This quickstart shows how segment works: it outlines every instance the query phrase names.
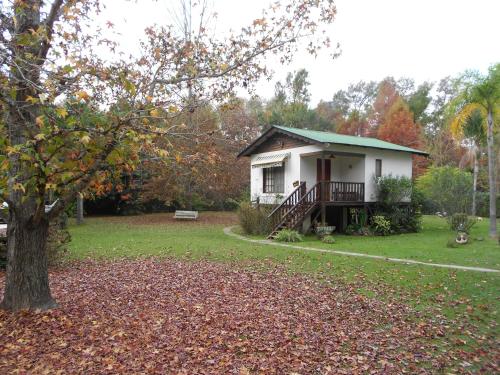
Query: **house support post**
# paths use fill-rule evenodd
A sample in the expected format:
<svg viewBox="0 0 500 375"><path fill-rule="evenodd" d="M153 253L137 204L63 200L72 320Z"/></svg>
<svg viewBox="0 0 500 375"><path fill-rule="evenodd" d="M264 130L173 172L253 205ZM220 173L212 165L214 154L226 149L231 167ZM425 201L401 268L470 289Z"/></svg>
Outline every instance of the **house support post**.
<svg viewBox="0 0 500 375"><path fill-rule="evenodd" d="M326 197L326 187L325 178L326 174L325 161L325 156L324 151L321 155L321 174L320 185L321 207L321 222L323 227L326 226L326 201L325 203Z"/></svg>

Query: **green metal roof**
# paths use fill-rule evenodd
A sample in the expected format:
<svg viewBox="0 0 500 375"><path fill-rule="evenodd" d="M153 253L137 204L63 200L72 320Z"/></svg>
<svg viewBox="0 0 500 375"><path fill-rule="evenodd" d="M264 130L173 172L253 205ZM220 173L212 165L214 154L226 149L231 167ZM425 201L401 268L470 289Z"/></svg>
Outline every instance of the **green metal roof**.
<svg viewBox="0 0 500 375"><path fill-rule="evenodd" d="M304 138L310 139L315 142L348 145L373 148L383 149L406 152L423 155L428 155L428 153L423 151L411 148L388 142L373 138L353 136L334 133L330 132L310 130L306 129L285 127L283 126L274 126L272 127Z"/></svg>

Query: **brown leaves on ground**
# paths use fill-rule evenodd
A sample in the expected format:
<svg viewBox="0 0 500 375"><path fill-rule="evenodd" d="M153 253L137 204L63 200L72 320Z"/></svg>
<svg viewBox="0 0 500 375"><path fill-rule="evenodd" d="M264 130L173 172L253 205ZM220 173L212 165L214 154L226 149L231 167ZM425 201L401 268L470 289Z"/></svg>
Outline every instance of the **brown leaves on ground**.
<svg viewBox="0 0 500 375"><path fill-rule="evenodd" d="M69 268L51 274L53 292L60 305L59 309L42 313L26 312L15 314L0 311L0 373L73 374L161 373L184 374L289 374L434 373L460 359L439 349L431 340L445 334L444 329L416 317L416 313L406 306L393 301L381 301L360 295L354 286L344 285L329 286L309 278L285 275L281 270L265 272L234 268L224 263L142 260L101 263L78 263ZM4 282L0 275L0 288Z"/></svg>

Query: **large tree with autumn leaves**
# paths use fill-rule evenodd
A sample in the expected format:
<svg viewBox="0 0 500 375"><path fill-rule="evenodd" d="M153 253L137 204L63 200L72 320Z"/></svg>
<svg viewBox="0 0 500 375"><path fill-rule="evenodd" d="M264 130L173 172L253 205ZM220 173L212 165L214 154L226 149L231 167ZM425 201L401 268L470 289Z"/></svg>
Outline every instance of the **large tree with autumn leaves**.
<svg viewBox="0 0 500 375"><path fill-rule="evenodd" d="M193 103L182 98L183 94L212 101L223 101L238 87L249 87L256 79L269 74L264 58L269 54L278 54L283 63L291 61L300 40L307 39L307 49L311 54L330 44L321 27L333 21L336 11L332 0L292 0L274 3L257 19L236 33L229 33L218 39L201 30L192 38L176 35L168 25L148 27L144 37L141 56L124 59L118 55L104 59L97 52L103 44L111 52L118 46L105 37L106 32L97 25L96 15L104 4L96 0L11 0L0 4L0 103L2 114L0 121L0 196L9 206L8 229L8 259L3 308L17 310L25 308L46 309L56 306L49 288L46 254L46 246L49 221L58 215L77 194L108 171L115 169L133 169L138 160L138 152L154 152L164 158L172 157L174 149L156 149L152 140L157 135L165 139L192 136L196 130L177 125L172 119L192 109ZM50 209L45 210L45 202L49 192L59 199Z"/></svg>

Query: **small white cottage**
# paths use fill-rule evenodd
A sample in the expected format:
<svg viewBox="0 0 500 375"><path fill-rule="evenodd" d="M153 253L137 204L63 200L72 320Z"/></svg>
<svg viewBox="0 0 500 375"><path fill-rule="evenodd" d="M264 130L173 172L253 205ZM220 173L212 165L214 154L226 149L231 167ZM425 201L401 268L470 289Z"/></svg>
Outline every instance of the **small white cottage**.
<svg viewBox="0 0 500 375"><path fill-rule="evenodd" d="M251 161L251 198L263 204L274 204L278 205L272 214L276 225L276 232L283 227L307 229L313 220L321 215L322 223L336 226L340 229L346 226L347 209L355 207L367 208L371 203L376 202L375 178L385 175L412 177L412 155L427 155L426 152L372 138L343 135L334 133L278 126L272 126L240 153L237 157L248 156Z"/></svg>

